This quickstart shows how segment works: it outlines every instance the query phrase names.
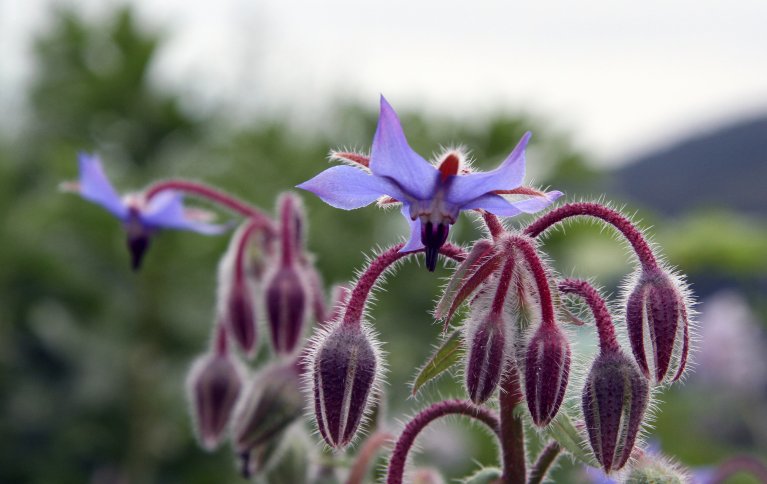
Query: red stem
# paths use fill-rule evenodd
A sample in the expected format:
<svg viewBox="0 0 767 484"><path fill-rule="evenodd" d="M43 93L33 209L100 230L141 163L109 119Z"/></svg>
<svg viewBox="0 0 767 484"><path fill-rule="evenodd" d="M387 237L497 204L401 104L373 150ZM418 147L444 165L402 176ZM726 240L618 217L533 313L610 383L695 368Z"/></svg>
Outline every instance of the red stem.
<svg viewBox="0 0 767 484"><path fill-rule="evenodd" d="M296 243L294 230L295 230L295 201L292 196L288 194L283 196L280 201L280 228L281 250L281 262L284 268L293 264L295 256Z"/></svg>
<svg viewBox="0 0 767 484"><path fill-rule="evenodd" d="M547 275L543 264L537 254L536 249L531 240L525 237L514 236L510 240L512 246L521 252L529 267L535 280L541 304L541 308L542 324L555 324L554 311L553 303Z"/></svg>
<svg viewBox="0 0 767 484"><path fill-rule="evenodd" d="M491 213L484 210L479 210L488 229L494 241L497 241L506 231L504 227L497 216Z"/></svg>
<svg viewBox="0 0 767 484"><path fill-rule="evenodd" d="M503 469L502 483L507 484L524 484L526 477L526 463L524 429L523 423L520 417L514 414L515 407L523 402L524 398L520 383L518 370L512 359L509 359L501 383L500 399L501 437Z"/></svg>
<svg viewBox="0 0 767 484"><path fill-rule="evenodd" d="M416 438L423 429L433 421L444 416L455 414L471 417L485 424L500 438L501 436L500 424L497 416L490 410L467 401L459 400L448 400L435 403L420 412L407 423L395 446L390 459L387 474L387 484L402 484L404 471L408 454Z"/></svg>
<svg viewBox="0 0 767 484"><path fill-rule="evenodd" d="M611 316L605 302L596 289L586 281L575 279L565 279L558 284L559 290L565 293L575 294L581 297L586 301L594 316L598 332L600 345L600 350L603 354L608 351L619 351L620 347L616 337L614 328Z"/></svg>
<svg viewBox="0 0 767 484"><path fill-rule="evenodd" d="M228 335L224 324L217 324L216 329L215 328L216 333L214 339L215 356L219 357L225 357L228 353Z"/></svg>
<svg viewBox="0 0 767 484"><path fill-rule="evenodd" d="M270 218L261 210L247 203L207 185L195 182L180 180L166 180L168 181L157 182L146 189L145 194L147 202L163 191L170 190L182 192L194 195L212 201L246 217L251 218L262 219L269 222L270 229L273 229Z"/></svg>
<svg viewBox="0 0 767 484"><path fill-rule="evenodd" d="M641 264L645 270L657 269L658 264L652 250L642 234L631 221L616 211L600 204L589 202L580 202L563 205L549 212L532 223L524 230L524 234L531 237L536 237L555 224L571 217L580 216L591 216L602 220L612 225L623 234L633 248Z"/></svg>
<svg viewBox="0 0 767 484"><path fill-rule="evenodd" d="M385 271L389 267L404 257L420 253L425 249L409 252L398 252L405 244L398 243L383 252L370 262L369 266L359 278L353 289L347 305L342 322L345 325L358 326L361 321L368 296L378 279ZM440 248L440 254L460 262L466 257L466 252L458 246L447 243Z"/></svg>
<svg viewBox="0 0 767 484"><path fill-rule="evenodd" d="M515 262L513 257L508 257L501 272L496 291L492 304L490 313L491 317L498 319L502 312L504 303L508 292L511 280L513 275Z"/></svg>

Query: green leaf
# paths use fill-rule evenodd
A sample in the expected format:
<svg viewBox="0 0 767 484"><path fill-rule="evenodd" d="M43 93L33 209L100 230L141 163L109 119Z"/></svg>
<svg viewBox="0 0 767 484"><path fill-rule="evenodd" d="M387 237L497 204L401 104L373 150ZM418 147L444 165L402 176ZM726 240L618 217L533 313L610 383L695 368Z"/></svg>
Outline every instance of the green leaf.
<svg viewBox="0 0 767 484"><path fill-rule="evenodd" d="M482 468L472 475L462 480L463 484L491 484L497 482L501 479L502 475L502 471L497 468Z"/></svg>
<svg viewBox="0 0 767 484"><path fill-rule="evenodd" d="M575 458L585 464L597 467L599 467L590 451L588 451L584 445L586 438L581 432L579 432L570 419L564 411L560 411L558 415L545 430L546 434L557 441L563 448Z"/></svg>
<svg viewBox="0 0 767 484"><path fill-rule="evenodd" d="M421 368L412 385L412 395L416 395L422 386L437 377L454 365L460 360L461 352L461 329L456 329L448 336L425 364Z"/></svg>

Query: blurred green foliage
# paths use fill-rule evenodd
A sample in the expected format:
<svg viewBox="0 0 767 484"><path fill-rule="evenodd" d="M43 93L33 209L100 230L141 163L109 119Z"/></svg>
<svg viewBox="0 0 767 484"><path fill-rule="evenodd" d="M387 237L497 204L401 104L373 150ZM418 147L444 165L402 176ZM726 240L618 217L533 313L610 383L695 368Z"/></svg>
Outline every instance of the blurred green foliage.
<svg viewBox="0 0 767 484"><path fill-rule="evenodd" d="M140 274L130 272L120 227L105 211L76 197L56 192L60 181L75 178L77 150L98 150L108 173L120 190L138 188L156 178L179 176L206 180L271 211L275 196L325 168L328 149L339 146L368 146L375 126L375 110L347 104L334 107L322 131L308 133L277 117L236 124L223 113L192 117L175 94L159 91L148 76L162 38L141 28L129 9L121 9L104 22L88 23L74 10L57 10L35 45L36 74L28 90L27 123L20 137L12 140L0 132L0 206L2 242L0 269L0 481L33 483L190 482L237 482L231 456L223 451L207 456L195 445L184 399L184 375L194 357L205 349L213 315L216 264L228 241L189 234L163 233L154 243ZM402 119L414 148L423 154L458 140L470 149L480 168L490 168L504 157L526 129L536 134L529 159L538 183L590 197L599 193L600 174L587 163L586 155L575 151L565 134L550 131L543 120L524 115L498 114L470 127L446 119L426 119L414 113L403 113ZM408 382L440 331L428 314L438 289L433 275L412 264L404 266L372 312L388 356L390 414L396 416L423 404L407 400ZM686 270L717 271L727 277L750 281L764 272L765 226L737 220L726 214L714 219L702 215L669 227L658 221L660 237L671 260ZM348 281L375 247L390 244L405 235L405 224L397 212L377 213L374 207L352 212L334 211L313 197L304 197L311 223L309 243L327 283ZM567 230L568 246L561 231L550 236L545 244L564 270L595 274L611 288L627 270L625 252L601 248L615 245L589 225L575 225ZM481 432L468 437L467 451L481 462L492 463L495 450ZM693 464L710 463L730 451L725 443L718 449L683 454ZM455 239L465 243L481 234L466 216L456 227ZM444 380L437 391L456 395L461 384ZM473 464L467 457L449 471L466 474ZM659 435L673 430L673 424L660 419ZM438 269L437 277L447 276L447 269Z"/></svg>

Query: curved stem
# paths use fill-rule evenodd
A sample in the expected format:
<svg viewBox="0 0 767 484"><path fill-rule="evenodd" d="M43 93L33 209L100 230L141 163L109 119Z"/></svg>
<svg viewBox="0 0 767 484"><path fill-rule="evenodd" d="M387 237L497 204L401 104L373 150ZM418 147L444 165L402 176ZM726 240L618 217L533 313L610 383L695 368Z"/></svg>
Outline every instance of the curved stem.
<svg viewBox="0 0 767 484"><path fill-rule="evenodd" d="M503 306L507 296L514 271L515 262L513 257L508 257L501 271L493 301L491 307L490 315L495 318L499 318L503 310Z"/></svg>
<svg viewBox="0 0 767 484"><path fill-rule="evenodd" d="M591 216L602 220L612 225L625 236L631 245L644 269L649 270L658 268L658 264L652 250L642 234L630 220L616 211L598 203L588 202L582 202L563 205L547 213L528 226L524 231L525 236L536 237L555 224L571 217L580 216Z"/></svg>
<svg viewBox="0 0 767 484"><path fill-rule="evenodd" d="M511 245L522 253L523 257L527 263L534 278L537 288L541 304L541 310L542 324L555 324L554 317L554 307L548 280L544 266L537 254L536 249L531 240L525 237L514 236L510 240Z"/></svg>
<svg viewBox="0 0 767 484"><path fill-rule="evenodd" d="M524 398L520 384L518 368L511 357L507 362L507 367L502 378L500 396L501 440L503 468L503 474L502 483L507 484L524 484L526 477L526 463L524 429L522 419L514 413L516 406L522 403Z"/></svg>
<svg viewBox="0 0 767 484"><path fill-rule="evenodd" d="M380 449L393 440L393 436L389 432L379 431L374 434L367 439L357 455L357 457L352 466L345 484L363 484L371 464L377 453Z"/></svg>
<svg viewBox="0 0 767 484"><path fill-rule="evenodd" d="M214 202L248 218L254 218L263 219L269 222L269 227L273 230L270 218L262 211L254 206L242 201L237 198L204 184L182 180L166 180L154 184L145 190L145 195L147 202L163 191L170 190L191 194Z"/></svg>
<svg viewBox="0 0 767 484"><path fill-rule="evenodd" d="M611 316L605 302L596 289L586 281L575 279L566 279L558 283L559 290L565 293L575 294L581 297L586 301L594 316L598 332L601 352L612 351L616 351L620 349L616 336Z"/></svg>
<svg viewBox="0 0 767 484"><path fill-rule="evenodd" d="M431 422L443 416L456 414L471 417L487 425L497 436L501 438L500 424L497 416L488 409L463 400L447 400L435 403L420 412L408 422L396 443L390 459L387 474L387 484L401 484L403 480L404 470L408 454L418 434Z"/></svg>
<svg viewBox="0 0 767 484"><path fill-rule="evenodd" d="M359 278L353 289L344 313L343 324L355 326L360 324L368 296L380 276L393 264L404 257L420 253L423 249L416 251L403 253L398 251L405 245L402 243L398 243L383 252L370 262L369 266ZM466 253L460 247L447 243L440 248L440 254L460 262L464 260Z"/></svg>
<svg viewBox="0 0 767 484"><path fill-rule="evenodd" d="M551 440L541 452L531 470L528 480L528 484L540 484L543 480L554 462L555 462L561 451L561 447L559 443Z"/></svg>
<svg viewBox="0 0 767 484"><path fill-rule="evenodd" d="M235 280L237 284L241 284L245 276L245 259L249 243L252 236L260 230L267 231L270 226L265 225L265 221L260 218L252 218L247 223L241 233L237 245L235 260Z"/></svg>

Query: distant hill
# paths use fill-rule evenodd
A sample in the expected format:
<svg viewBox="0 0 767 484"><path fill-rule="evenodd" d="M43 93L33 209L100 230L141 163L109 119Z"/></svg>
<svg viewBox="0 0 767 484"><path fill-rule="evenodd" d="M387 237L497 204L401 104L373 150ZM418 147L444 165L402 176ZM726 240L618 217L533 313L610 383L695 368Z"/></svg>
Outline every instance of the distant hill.
<svg viewBox="0 0 767 484"><path fill-rule="evenodd" d="M728 125L712 131L693 136L662 150L653 152L633 160L611 174L608 191L658 212L672 215L702 208L721 207L745 212L767 218L767 115Z"/></svg>

